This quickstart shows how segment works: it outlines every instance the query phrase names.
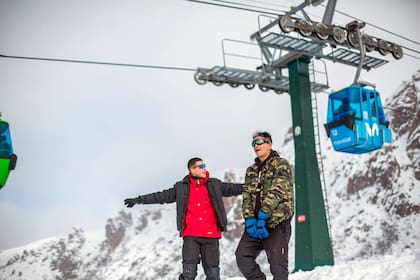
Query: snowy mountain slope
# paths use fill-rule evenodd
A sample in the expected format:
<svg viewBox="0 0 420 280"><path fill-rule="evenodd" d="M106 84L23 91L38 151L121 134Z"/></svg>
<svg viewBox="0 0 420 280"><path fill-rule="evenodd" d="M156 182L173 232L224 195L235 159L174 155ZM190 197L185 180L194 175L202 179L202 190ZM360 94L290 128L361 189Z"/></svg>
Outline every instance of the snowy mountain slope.
<svg viewBox="0 0 420 280"><path fill-rule="evenodd" d="M420 72L417 72L410 82L403 83L396 95L386 104L386 108L392 108L388 115L393 133L393 142L382 149L361 156L335 153L329 145L326 150L325 157L326 182L331 221L335 256L340 260L349 260L360 257L388 254L397 254L407 248L420 248L420 180L419 175L420 135L419 131L420 119L419 102Z"/></svg>
<svg viewBox="0 0 420 280"><path fill-rule="evenodd" d="M325 135L321 130L326 185L335 262L336 266L319 268L309 272L296 272L290 279L420 279L419 259L420 243L420 166L419 99L420 71L411 80L402 84L400 90L384 105L393 111L386 111L393 130L393 143L386 145L383 149L362 155L352 155L334 152ZM175 219L175 205L141 205L131 209L123 210L114 217L107 220L104 230L86 233L77 227L65 237L55 237L35 242L26 246L0 252L0 279L143 279L176 279L181 269L181 251L182 241L176 230ZM243 222L241 214L241 198L225 200L229 221L228 230L220 242L222 279L242 279L235 263L234 251L243 229ZM292 163L294 161L292 136L289 132L279 152ZM243 181L244 170L225 171L225 181ZM294 266L294 238L290 244L289 266L291 271ZM264 272L268 272L268 266L263 253L260 257ZM201 267L198 279L205 279Z"/></svg>
<svg viewBox="0 0 420 280"><path fill-rule="evenodd" d="M108 220L107 227L114 230L108 232L107 238L92 234L86 234L76 228L65 238L53 238L33 243L29 246L8 250L2 253L0 264L0 279L152 279L176 279L176 275L180 272L180 259L181 239L168 233L174 233L173 212L169 204L165 206L152 206L153 209L141 209L138 213L128 214L122 211L117 217ZM317 279L382 279L396 279L415 280L420 276L420 251L406 250L397 255L389 255L354 261L340 262L333 267L319 267L309 272L298 272L291 275L290 280ZM245 280L240 275L235 266L232 251L236 246L235 242L231 242L226 238L221 241L223 279L236 280ZM204 279L202 271L197 279Z"/></svg>
<svg viewBox="0 0 420 280"><path fill-rule="evenodd" d="M182 241L176 230L174 205L140 205L133 211L121 211L118 216L109 219L105 228L105 236L92 235L86 234L80 229L76 228L66 237L58 237L40 241L21 248L6 250L0 254L0 279L141 279L147 280L158 279L175 279L181 270L181 255ZM225 277L239 275L233 255L237 240L235 232L230 232L231 236L222 240L220 246L223 251L227 251L231 253L222 255L221 261L224 265ZM236 200L229 215L234 215L235 209L239 209L240 201ZM200 276L196 279L204 279L202 271L200 267Z"/></svg>
<svg viewBox="0 0 420 280"><path fill-rule="evenodd" d="M394 96L388 101L384 102L386 112L393 134L393 143L384 145L382 149L361 155L355 155L335 152L332 148L326 135L325 131L320 131L326 187L335 263L385 254L398 254L408 248L413 249L420 248L420 180L419 176L420 162L420 135L419 131L420 121L419 100L420 78L420 70L409 81L404 82ZM292 129L290 129L279 152L291 162L294 162L294 153ZM291 249L289 262L293 262L294 253ZM319 119L321 124L326 120ZM291 246L294 241L292 235Z"/></svg>

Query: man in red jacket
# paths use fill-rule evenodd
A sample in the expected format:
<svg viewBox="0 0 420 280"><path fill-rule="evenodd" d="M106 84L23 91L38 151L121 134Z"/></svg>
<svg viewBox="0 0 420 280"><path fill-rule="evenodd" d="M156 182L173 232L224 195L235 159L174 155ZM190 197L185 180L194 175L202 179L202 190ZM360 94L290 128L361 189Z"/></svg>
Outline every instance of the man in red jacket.
<svg viewBox="0 0 420 280"><path fill-rule="evenodd" d="M194 280L197 274L197 265L201 259L203 267L207 280L220 280L219 255L219 240L222 235L222 231L226 231L227 220L222 197L242 194L242 184L224 183L215 178L210 178L202 159L194 157L188 161L188 167L189 173L183 180L176 183L172 188L159 192L139 196L135 198L129 198L124 201L125 205L130 208L137 204L171 203L176 202L177 212L177 227L183 239L182 257L183 271L179 278L181 280Z"/></svg>

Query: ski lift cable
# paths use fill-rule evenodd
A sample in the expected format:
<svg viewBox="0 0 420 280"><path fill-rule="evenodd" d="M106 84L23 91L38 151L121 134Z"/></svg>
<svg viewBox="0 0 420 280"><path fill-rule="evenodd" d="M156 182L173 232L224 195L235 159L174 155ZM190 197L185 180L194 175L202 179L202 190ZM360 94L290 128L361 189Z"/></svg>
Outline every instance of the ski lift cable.
<svg viewBox="0 0 420 280"><path fill-rule="evenodd" d="M270 2L263 1L251 0L244 0L244 1L256 3L261 4L273 6L278 7L284 8L287 6L283 4L279 5L281 4L277 4Z"/></svg>
<svg viewBox="0 0 420 280"><path fill-rule="evenodd" d="M413 49L402 45L400 45L402 48L415 53L420 54L420 51L416 50Z"/></svg>
<svg viewBox="0 0 420 280"><path fill-rule="evenodd" d="M420 43L411 39L407 37L396 33L387 29L381 27L375 24L364 21L356 17L350 15L344 12L338 11L340 10L335 10L336 13L340 14L359 21L364 22L368 25L385 32L400 38L406 40L415 44L420 45ZM420 54L420 51L414 49L406 46L401 45L401 47L407 50ZM318 16L313 14L309 14L312 16L316 18L321 18ZM325 8L327 6L324 4L319 5ZM270 8L265 8L268 9Z"/></svg>
<svg viewBox="0 0 420 280"><path fill-rule="evenodd" d="M247 8L243 8L235 6L226 5L222 4L209 2L205 1L195 0L184 0L186 1L198 3L203 4L205 4L217 6L228 8L230 8L247 11L259 13L265 14L269 14L278 16L278 13L275 13L266 11L251 9ZM268 8L264 8L269 10L271 10Z"/></svg>
<svg viewBox="0 0 420 280"><path fill-rule="evenodd" d="M84 60L58 59L56 58L30 57L28 56L12 56L8 55L0 54L0 58L24 59L27 60L51 61L59 62L76 63L103 65L113 66L128 67L149 68L165 70L169 70L192 71L196 71L196 69L194 68L177 67L169 66L145 65L141 64L115 63L111 62L92 61ZM214 3L211 3L203 1L195 0L185 0L188 1L213 5L225 7L238 9L256 12L265 13L262 11L230 6ZM420 58L409 54L405 54L408 56L416 59L420 59ZM270 13L276 15L278 14Z"/></svg>
<svg viewBox="0 0 420 280"><path fill-rule="evenodd" d="M383 28L379 26L365 21L350 15L344 12L337 10L334 11L337 13L346 16L359 21L365 22L366 24L383 31L389 33L402 39L406 40L415 44L420 45L420 42L415 41L407 37L391 31L387 29ZM321 4L321 6L326 7L324 4ZM420 52L416 51L414 51L419 53L420 53Z"/></svg>
<svg viewBox="0 0 420 280"><path fill-rule="evenodd" d="M407 37L394 32L387 29L381 27L375 24L371 23L365 21L350 15L350 14L335 9L335 12L339 14L343 15L356 20L365 22L366 24L371 26L375 28L383 31L398 37L402 39L406 40L415 44L420 45L420 42L418 42ZM280 6L273 3L259 1L255 1L255 2L259 2L263 3L267 5L271 5ZM420 53L419 51L413 50L409 48L405 47L406 49L411 50L415 52ZM326 6L325 4L321 4L319 5L325 8ZM244 0L247 1L252 1L254 0ZM281 6L284 7L284 6L285 5Z"/></svg>
<svg viewBox="0 0 420 280"><path fill-rule="evenodd" d="M22 56L12 56L8 55L0 54L0 58L4 58L21 59L27 60L50 61L57 62L76 63L91 64L102 65L115 66L126 67L149 68L165 70L169 70L192 71L196 71L196 69L192 68L165 66L164 66L137 64L118 63L108 62L95 61L81 60L64 59L52 58L36 57Z"/></svg>
<svg viewBox="0 0 420 280"><path fill-rule="evenodd" d="M236 2L229 1L223 0L209 0L215 2L219 2L229 4L237 5L246 7L255 8L263 9L267 9L278 14L280 13L284 13L286 11L282 10L279 10L271 8L267 8L265 7L252 5Z"/></svg>
<svg viewBox="0 0 420 280"><path fill-rule="evenodd" d="M256 6L249 5L237 2L233 2L220 0L213 0L214 2L209 2L202 0L203 1L197 0L185 0L187 1L199 3L231 8L243 10L268 14L277 15L279 10L275 10L271 8ZM366 24L383 31L398 37L416 44L420 44L420 43L413 40L405 36L396 33L386 29L374 24L366 22ZM351 18L360 21L364 21L360 19L343 12L336 10L337 13ZM259 8L269 10L267 11L257 10L253 9L243 8L239 6L247 6ZM420 51L401 45L401 47L407 50L420 54ZM215 3L215 2L229 3L238 6L233 6ZM322 7L326 5L321 4ZM265 2L263 3L270 4ZM281 11L284 12L286 11Z"/></svg>
<svg viewBox="0 0 420 280"><path fill-rule="evenodd" d="M217 6L236 9L242 10L259 13L279 16L279 11L281 15L287 13L287 8L283 10L279 10L267 7L250 5L238 2L231 2L223 0L184 0L186 1ZM280 7L284 7L286 6L277 5L266 2L248 0L247 1L264 3L268 5L274 5ZM267 10L268 11L245 8L243 7L253 7ZM228 5L216 3L214 2L219 2L232 4L232 5ZM320 18L321 17L311 14L310 15L312 16ZM233 5L237 5L235 6L231 6ZM211 1L213 2L208 2Z"/></svg>
<svg viewBox="0 0 420 280"><path fill-rule="evenodd" d="M420 57L419 57L409 54L406 53L403 55L408 56L412 58L414 58L420 60Z"/></svg>

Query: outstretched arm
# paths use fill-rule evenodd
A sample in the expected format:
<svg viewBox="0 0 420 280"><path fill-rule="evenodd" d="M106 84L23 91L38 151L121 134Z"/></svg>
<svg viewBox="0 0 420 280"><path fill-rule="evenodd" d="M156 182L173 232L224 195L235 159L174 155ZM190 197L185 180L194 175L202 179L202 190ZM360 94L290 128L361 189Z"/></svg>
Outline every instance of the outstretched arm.
<svg viewBox="0 0 420 280"><path fill-rule="evenodd" d="M172 203L176 201L176 193L175 188L172 188L158 192L153 193L144 195L142 196L143 202L143 204L152 204L161 203L159 204L168 203Z"/></svg>
<svg viewBox="0 0 420 280"><path fill-rule="evenodd" d="M143 197L139 196L135 198L128 198L124 200L124 204L129 208L131 208L136 204L141 204L142 202L142 198Z"/></svg>
<svg viewBox="0 0 420 280"><path fill-rule="evenodd" d="M176 193L175 188L169 188L171 189L164 190L162 191L139 196L135 198L129 198L124 200L124 204L128 207L130 208L134 206L136 204L154 204L161 203L159 204L167 203L171 203L176 201Z"/></svg>

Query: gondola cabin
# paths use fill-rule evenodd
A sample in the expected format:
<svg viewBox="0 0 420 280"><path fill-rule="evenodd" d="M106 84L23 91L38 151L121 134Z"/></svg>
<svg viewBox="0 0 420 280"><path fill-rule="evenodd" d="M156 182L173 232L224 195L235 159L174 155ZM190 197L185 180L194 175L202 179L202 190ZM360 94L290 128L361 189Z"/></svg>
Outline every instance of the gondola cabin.
<svg viewBox="0 0 420 280"><path fill-rule="evenodd" d="M374 88L368 88L362 85L353 85L342 90L329 95L327 119L325 126L327 134L331 141L333 147L336 151L356 154L360 154L372 151L381 148L384 142L390 143L392 136L388 121L386 120L379 94Z"/></svg>
<svg viewBox="0 0 420 280"><path fill-rule="evenodd" d="M9 125L5 120L0 119L0 189L5 185L9 175L10 171L14 169L16 165L17 157L14 153L13 148L12 141L10 133Z"/></svg>

